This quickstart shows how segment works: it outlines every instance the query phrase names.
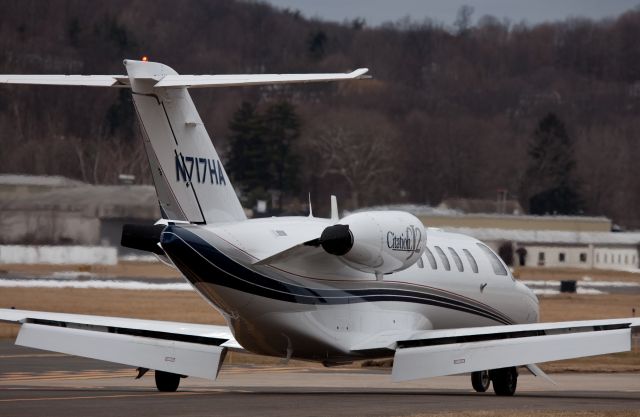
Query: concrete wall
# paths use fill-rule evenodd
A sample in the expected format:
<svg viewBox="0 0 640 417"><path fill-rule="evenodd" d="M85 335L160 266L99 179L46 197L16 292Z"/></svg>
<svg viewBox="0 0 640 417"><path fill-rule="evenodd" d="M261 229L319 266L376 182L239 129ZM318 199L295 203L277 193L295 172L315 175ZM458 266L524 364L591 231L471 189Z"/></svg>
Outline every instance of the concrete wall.
<svg viewBox="0 0 640 417"><path fill-rule="evenodd" d="M115 265L118 261L116 248L112 247L70 246L37 246L15 245L0 245L0 264L69 264L92 265Z"/></svg>
<svg viewBox="0 0 640 417"><path fill-rule="evenodd" d="M32 244L45 243L49 244L66 243L93 245L99 243L100 222L99 218L87 218L76 212L70 211L21 211L8 210L0 212L0 228L2 232L0 236L0 242L8 244Z"/></svg>
<svg viewBox="0 0 640 417"><path fill-rule="evenodd" d="M638 250L636 247L624 246L614 246L604 247L589 245L519 245L527 250L526 266L551 267L584 268L587 269L591 268L626 271L639 271L638 264ZM519 265L517 255L514 256L515 265Z"/></svg>

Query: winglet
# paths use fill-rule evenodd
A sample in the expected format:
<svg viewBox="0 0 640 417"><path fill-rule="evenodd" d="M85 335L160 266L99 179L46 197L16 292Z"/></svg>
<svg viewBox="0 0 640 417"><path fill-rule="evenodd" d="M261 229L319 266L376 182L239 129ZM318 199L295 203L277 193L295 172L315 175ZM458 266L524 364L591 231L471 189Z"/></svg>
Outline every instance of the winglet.
<svg viewBox="0 0 640 417"><path fill-rule="evenodd" d="M530 365L526 365L526 367L534 376L543 378L544 379L554 385L558 385L557 384L554 380L535 364L528 364Z"/></svg>
<svg viewBox="0 0 640 417"><path fill-rule="evenodd" d="M363 78L373 78L369 75L364 75L370 70L367 68L360 68L351 72L349 75L352 78L360 79Z"/></svg>

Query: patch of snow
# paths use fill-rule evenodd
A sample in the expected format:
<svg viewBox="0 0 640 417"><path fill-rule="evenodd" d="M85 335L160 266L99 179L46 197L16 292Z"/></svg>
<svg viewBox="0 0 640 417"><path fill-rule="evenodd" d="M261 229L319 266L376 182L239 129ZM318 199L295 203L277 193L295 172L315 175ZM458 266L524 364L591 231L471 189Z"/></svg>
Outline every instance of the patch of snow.
<svg viewBox="0 0 640 417"><path fill-rule="evenodd" d="M0 263L11 264L53 264L57 265L64 264L103 265L117 265L117 249L114 247L92 246L62 246L44 245L40 246L28 245L0 245Z"/></svg>
<svg viewBox="0 0 640 417"><path fill-rule="evenodd" d="M120 261L129 262L148 262L150 263L159 262L158 258L154 255L121 255L123 256L119 256L118 260Z"/></svg>
<svg viewBox="0 0 640 417"><path fill-rule="evenodd" d="M537 295L560 295L561 293L559 289L543 288L536 288L531 290ZM577 288L576 293L580 295L603 295L608 293L606 292L589 288Z"/></svg>
<svg viewBox="0 0 640 417"><path fill-rule="evenodd" d="M60 279L75 279L83 277L88 278L96 276L96 274L90 272L82 271L56 271L51 274L53 278Z"/></svg>
<svg viewBox="0 0 640 417"><path fill-rule="evenodd" d="M163 290L186 291L192 291L193 289L189 283L152 283L137 281L96 280L85 280L81 281L46 279L0 279L0 287L11 288L65 288L88 289L113 289L136 290Z"/></svg>
<svg viewBox="0 0 640 417"><path fill-rule="evenodd" d="M616 287L620 288L629 287L640 287L640 283L636 282L610 281L586 281L580 280L576 282L578 288L598 287ZM561 285L561 281L557 280L537 281L539 280L521 280L522 283L530 287L558 287Z"/></svg>

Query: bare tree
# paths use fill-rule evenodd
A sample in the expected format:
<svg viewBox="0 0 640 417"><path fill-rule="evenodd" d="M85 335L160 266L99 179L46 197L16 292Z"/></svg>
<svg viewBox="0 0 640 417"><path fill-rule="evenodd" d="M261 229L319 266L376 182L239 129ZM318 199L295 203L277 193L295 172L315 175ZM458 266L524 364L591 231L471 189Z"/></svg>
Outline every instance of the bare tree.
<svg viewBox="0 0 640 417"><path fill-rule="evenodd" d="M329 120L324 119L310 136L309 146L311 154L319 164L316 174L322 179L332 175L342 178L348 185L351 207L358 208L362 204L367 204L376 193L389 188L394 182L392 178L395 170L396 153L393 146L393 132L379 123L372 123L372 118L349 117L344 115L340 116L333 115Z"/></svg>

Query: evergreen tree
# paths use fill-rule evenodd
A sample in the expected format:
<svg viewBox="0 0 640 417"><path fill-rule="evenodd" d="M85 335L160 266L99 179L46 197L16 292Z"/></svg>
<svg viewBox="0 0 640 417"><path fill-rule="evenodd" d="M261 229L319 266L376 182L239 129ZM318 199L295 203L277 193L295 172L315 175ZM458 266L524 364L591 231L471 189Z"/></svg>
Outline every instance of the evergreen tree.
<svg viewBox="0 0 640 417"><path fill-rule="evenodd" d="M257 199L267 199L269 193L275 193L277 197L277 209L282 212L283 196L297 191L299 184L299 158L294 149L295 144L300 134L300 121L293 106L286 102L281 102L268 107L264 114L260 114L253 104L244 102L234 115L229 125L230 131L228 159L226 165L230 176L247 194L247 204L253 205Z"/></svg>
<svg viewBox="0 0 640 417"><path fill-rule="evenodd" d="M268 155L263 121L256 108L253 104L244 101L235 113L229 125L231 131L230 144L226 165L229 174L234 181L245 190L267 189L272 180Z"/></svg>
<svg viewBox="0 0 640 417"><path fill-rule="evenodd" d="M108 134L112 136L119 136L125 140L132 140L134 136L134 132L135 114L130 93L124 89L120 89L117 100L108 108L106 117L107 129Z"/></svg>
<svg viewBox="0 0 640 417"><path fill-rule="evenodd" d="M279 211L282 211L283 194L289 194L298 190L299 182L300 160L294 149L295 144L300 135L300 121L293 106L289 103L284 101L273 105L268 108L264 116L264 123L268 142L270 150L269 155L271 165L270 169L273 180L273 187L279 191L278 206Z"/></svg>
<svg viewBox="0 0 640 417"><path fill-rule="evenodd" d="M554 113L548 113L539 123L534 133L528 149L529 163L521 187L521 196L524 204L528 206L530 214L576 214L581 212L581 201L578 191L578 183L574 177L575 161L573 151L573 144L562 121Z"/></svg>
<svg viewBox="0 0 640 417"><path fill-rule="evenodd" d="M321 60L325 55L325 46L327 42L328 38L324 31L320 30L317 30L309 34L307 42L309 56L315 60Z"/></svg>

